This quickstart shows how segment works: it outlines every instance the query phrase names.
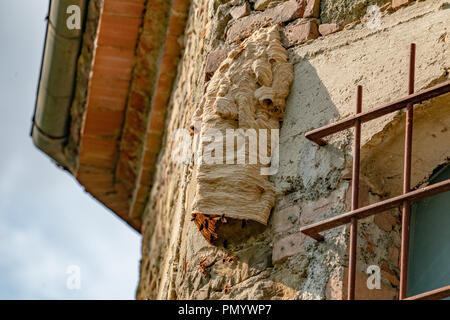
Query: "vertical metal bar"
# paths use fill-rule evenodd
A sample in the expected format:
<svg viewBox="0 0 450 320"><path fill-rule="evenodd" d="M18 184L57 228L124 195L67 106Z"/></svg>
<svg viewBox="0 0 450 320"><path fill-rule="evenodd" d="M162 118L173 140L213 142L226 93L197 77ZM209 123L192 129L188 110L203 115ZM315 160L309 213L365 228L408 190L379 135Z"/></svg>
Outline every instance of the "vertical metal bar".
<svg viewBox="0 0 450 320"><path fill-rule="evenodd" d="M355 120L354 129L353 162L352 185L352 193L351 210L354 210L358 208L359 196L360 160L361 123L360 119ZM349 255L348 289L348 293L347 294L348 300L355 300L355 287L356 265L357 241L357 226L358 220L353 216L350 223L350 232ZM357 93L356 114L361 113L362 109L362 87L360 84L357 89Z"/></svg>
<svg viewBox="0 0 450 320"><path fill-rule="evenodd" d="M408 266L409 244L410 211L410 202L406 200L403 202L402 211L402 227L401 250L400 273L400 288L399 299L406 299ZM404 156L404 168L403 191L404 194L410 191L411 185L411 164L412 146L413 124L413 105L408 103L406 111L405 137ZM409 81L409 94L414 93L415 63L415 56L416 46L412 42L410 50Z"/></svg>

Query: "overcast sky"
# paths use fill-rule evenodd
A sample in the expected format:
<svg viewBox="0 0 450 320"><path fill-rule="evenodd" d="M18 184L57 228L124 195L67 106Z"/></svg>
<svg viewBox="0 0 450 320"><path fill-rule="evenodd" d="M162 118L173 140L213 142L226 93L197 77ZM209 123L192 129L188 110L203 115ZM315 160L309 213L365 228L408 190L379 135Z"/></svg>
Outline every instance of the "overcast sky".
<svg viewBox="0 0 450 320"><path fill-rule="evenodd" d="M83 191L82 187L68 174L55 166L48 157L35 148L29 135L34 107L44 41L48 0L0 0L0 234L0 299L134 299L137 284L140 253L140 235L126 225L111 212ZM66 285L68 275L66 271L70 265L79 265L81 273L81 290L69 290Z"/></svg>

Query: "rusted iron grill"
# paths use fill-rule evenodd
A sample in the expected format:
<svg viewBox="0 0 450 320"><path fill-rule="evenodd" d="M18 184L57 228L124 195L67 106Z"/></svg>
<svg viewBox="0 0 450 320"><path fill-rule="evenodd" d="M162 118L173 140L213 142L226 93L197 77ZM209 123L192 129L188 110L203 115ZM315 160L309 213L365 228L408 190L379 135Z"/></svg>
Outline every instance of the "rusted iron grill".
<svg viewBox="0 0 450 320"><path fill-rule="evenodd" d="M450 81L447 81L417 93L411 94L405 97L390 103L367 112L363 112L359 114L326 126L310 131L305 134L305 137L321 146L328 144L322 138L350 128L354 126L355 120L360 119L362 124L364 123L404 108L409 104L417 104L450 92Z"/></svg>
<svg viewBox="0 0 450 320"><path fill-rule="evenodd" d="M430 291L420 294L410 297L404 299L406 300L439 300L447 297L450 296L450 285L445 287L444 287Z"/></svg>
<svg viewBox="0 0 450 320"><path fill-rule="evenodd" d="M399 298L400 300L406 298L407 275L408 267L409 241L410 215L410 202L404 199L402 207L402 232L401 239L400 262L400 283ZM412 146L413 124L413 106L410 102L406 108L405 140L404 153L404 163L403 186L403 195L409 192L411 188L411 166ZM410 60L409 77L408 94L414 94L415 63L415 54L416 48L415 44L411 44Z"/></svg>
<svg viewBox="0 0 450 320"><path fill-rule="evenodd" d="M309 132L305 134L305 137L321 146L328 144L323 138L354 126L353 166L352 181L352 192L351 211L301 228L300 231L318 241L325 239L320 232L350 223L349 265L348 286L347 298L352 301L355 297L356 254L357 240L357 224L358 220L377 214L396 207L402 206L402 234L400 258L400 288L399 299L406 299L409 244L410 203L450 190L450 179L411 192L411 166L413 122L413 106L425 101L450 92L450 80L420 92L414 93L415 62L415 44L411 44L409 71L409 81L408 96L367 112L362 112L362 87L358 86L357 95L356 112L354 116ZM401 109L406 107L406 113L403 188L403 194L362 208L358 208L359 188L360 158L361 124ZM408 300L423 299L440 299L450 296L450 286L445 287L407 298Z"/></svg>
<svg viewBox="0 0 450 320"><path fill-rule="evenodd" d="M353 160L352 185L352 191L351 210L353 211L358 208L359 196L359 184L360 162L360 156L361 126L361 119L356 119L354 125L354 147ZM357 237L357 221L356 217L350 217L350 237L349 260L349 265L348 288L355 288L356 261ZM358 86L357 89L356 114L360 114L362 111L362 86ZM354 290L349 290L348 295L348 300L354 300Z"/></svg>

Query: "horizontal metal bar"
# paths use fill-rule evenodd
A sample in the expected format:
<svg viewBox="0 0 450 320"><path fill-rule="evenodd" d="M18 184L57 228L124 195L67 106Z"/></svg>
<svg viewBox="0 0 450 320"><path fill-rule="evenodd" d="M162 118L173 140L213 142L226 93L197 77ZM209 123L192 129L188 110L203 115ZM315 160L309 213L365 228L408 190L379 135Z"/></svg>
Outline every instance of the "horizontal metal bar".
<svg viewBox="0 0 450 320"><path fill-rule="evenodd" d="M450 179L416 190L364 207L328 219L300 228L301 232L319 241L324 239L320 232L327 230L349 223L353 217L360 219L400 206L405 200L412 202L420 200L443 192L450 191Z"/></svg>
<svg viewBox="0 0 450 320"><path fill-rule="evenodd" d="M438 300L443 299L450 296L450 285L441 288L430 291L420 294L403 299L405 300Z"/></svg>
<svg viewBox="0 0 450 320"><path fill-rule="evenodd" d="M352 116L348 118L326 126L310 131L305 134L306 138L320 145L325 145L328 143L322 138L354 126L355 120L361 120L361 124L377 118L401 109L405 107L409 104L417 104L422 102L447 93L450 92L450 80L437 85L419 92L410 95L385 105L369 111Z"/></svg>

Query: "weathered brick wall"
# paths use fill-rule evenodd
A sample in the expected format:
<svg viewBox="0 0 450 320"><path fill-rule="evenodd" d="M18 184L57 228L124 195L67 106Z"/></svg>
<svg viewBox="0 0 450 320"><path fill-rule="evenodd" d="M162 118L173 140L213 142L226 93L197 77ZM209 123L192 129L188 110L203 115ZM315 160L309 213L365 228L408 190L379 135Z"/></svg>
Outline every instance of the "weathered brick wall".
<svg viewBox="0 0 450 320"><path fill-rule="evenodd" d="M211 38L211 29L207 25L212 23L209 14L214 13L209 0L193 0L191 6L184 38L179 40L183 42L184 49L181 60L178 66L178 74L168 108L162 150L158 158L157 171L149 202L145 214L143 224L143 236L141 270L141 277L137 294L138 298L177 298L173 285L173 278L182 266L178 266L179 235L184 219L184 196L186 181L187 168L175 164L171 158L175 143L171 140L176 129L188 129L192 115L202 97L205 77L204 71L206 56L206 52L210 51L209 41L204 41Z"/></svg>
<svg viewBox="0 0 450 320"><path fill-rule="evenodd" d="M349 210L349 194L351 159L351 131L334 135L327 147L319 147L304 139L305 132L353 114L357 84L364 85L364 111L401 96L407 92L407 60L409 44L414 41L418 44L416 89L420 90L449 76L450 58L448 54L448 24L450 13L444 1L419 1L403 8L382 7L381 28L368 28L366 12L367 6L375 3L382 5L389 1L311 1L291 0L287 1L193 0L184 39L185 46L169 107L165 134L150 199L144 217L141 274L137 297L167 299L345 299L348 229L343 227L325 232L325 241L318 243L297 231L302 226ZM259 28L271 24L281 24L284 44L289 50L295 74L280 135L280 170L272 179L277 192L277 200L267 227L261 227L247 239L229 244L226 248L208 245L190 218L194 189L191 165L176 164L170 159L176 143L171 139L177 129L188 128L194 112L203 97L206 84L230 50ZM357 277L357 298L376 299L394 299L397 295L399 269L398 258L400 241L399 210L394 210L359 222ZM381 134L399 119L398 113L363 126L363 174L360 194L362 206L393 195L393 190L387 191L378 177L386 172L369 170L384 167L374 155L381 152L387 138ZM370 264L381 267L382 290L369 290L366 285L366 269ZM430 168L440 162L437 156L430 163Z"/></svg>

